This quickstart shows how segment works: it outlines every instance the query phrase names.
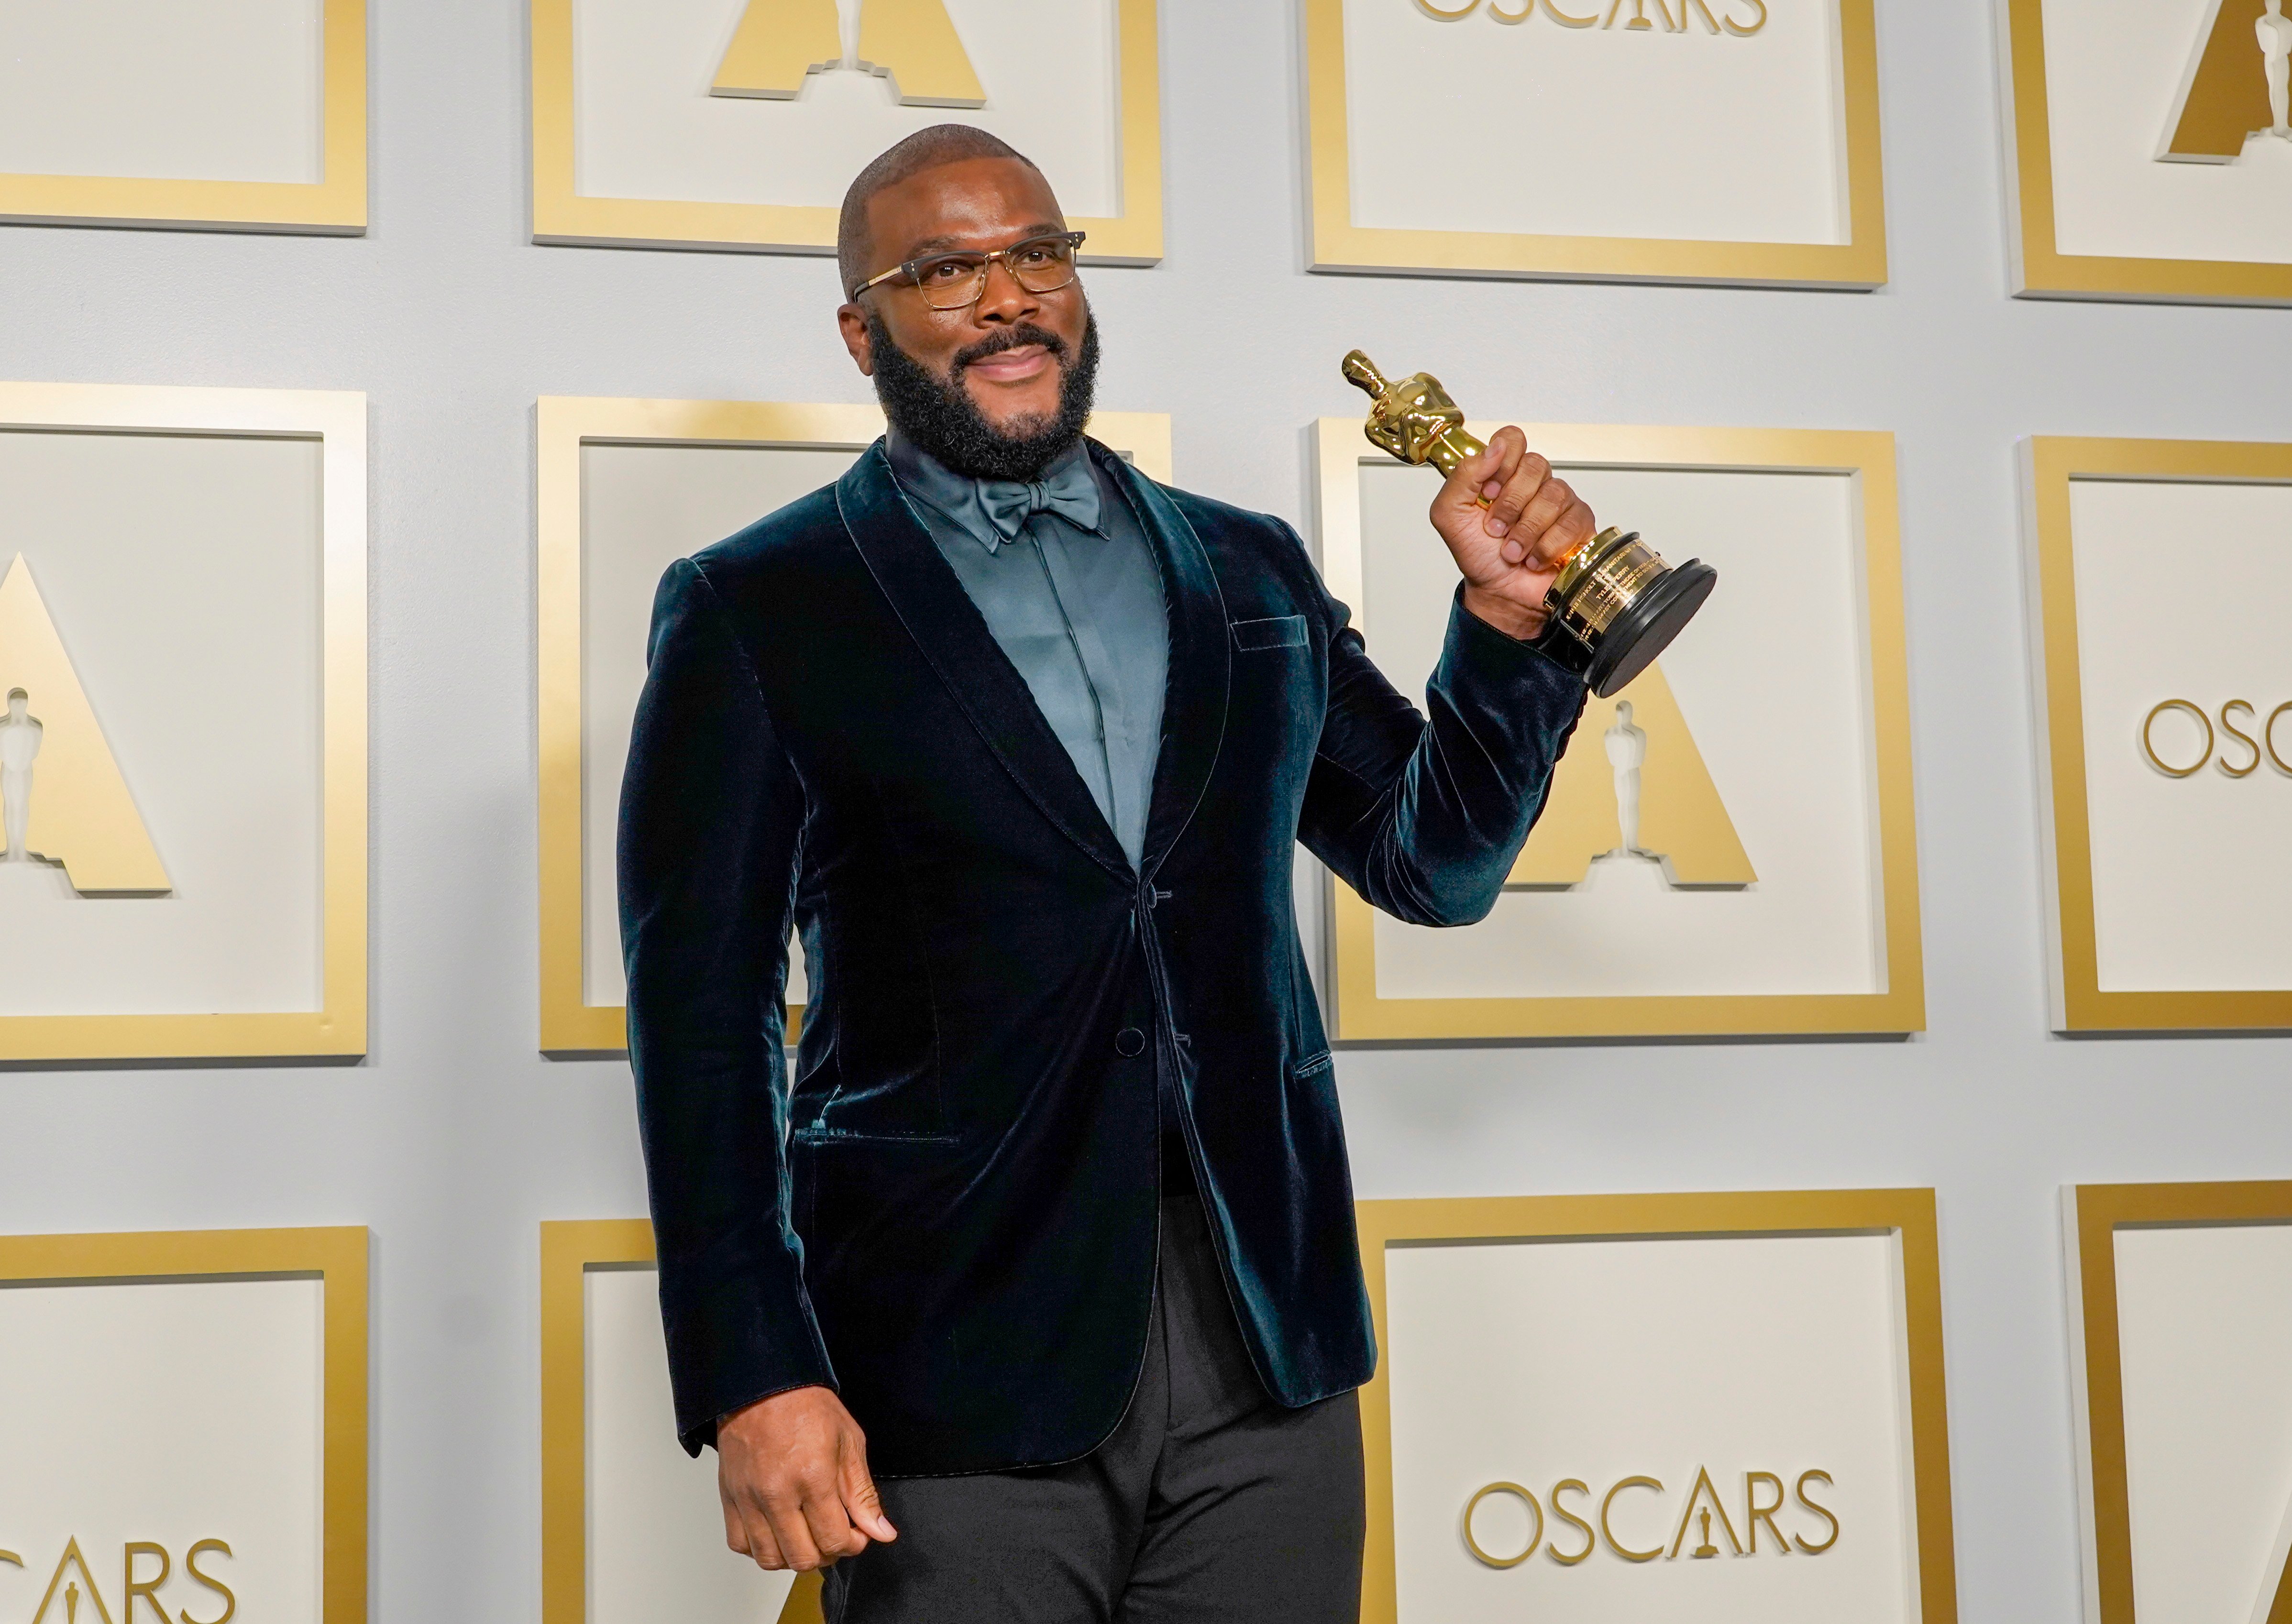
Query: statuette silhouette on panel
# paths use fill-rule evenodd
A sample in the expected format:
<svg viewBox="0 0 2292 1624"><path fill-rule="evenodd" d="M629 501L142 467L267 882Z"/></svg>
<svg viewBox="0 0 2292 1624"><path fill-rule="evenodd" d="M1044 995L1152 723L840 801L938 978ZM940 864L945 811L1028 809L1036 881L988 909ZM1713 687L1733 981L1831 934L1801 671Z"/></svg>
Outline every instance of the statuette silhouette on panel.
<svg viewBox="0 0 2292 1624"><path fill-rule="evenodd" d="M2288 114L2292 114L2292 21L2283 15L2280 0L2266 0L2265 14L2255 24L2264 58L2264 70L2271 116L2268 133L2282 139L2292 139L2292 121L2288 121Z"/></svg>
<svg viewBox="0 0 2292 1624"><path fill-rule="evenodd" d="M751 0L721 64L710 93L719 96L779 100L795 100L810 75L850 68L887 79L900 104L975 109L985 105L985 92L942 0L862 0L839 6L838 0Z"/></svg>
<svg viewBox="0 0 2292 1624"><path fill-rule="evenodd" d="M2292 141L2292 18L2284 13L2283 0L2211 0L2156 156L2162 161L2224 164L2235 162L2244 151L2248 139L2264 136Z"/></svg>
<svg viewBox="0 0 2292 1624"><path fill-rule="evenodd" d="M0 728L0 826L6 841L0 861L12 864L38 859L63 867L75 890L85 893L149 894L169 891L170 880L26 562L20 554L0 578L0 693L7 696Z"/></svg>
<svg viewBox="0 0 2292 1624"><path fill-rule="evenodd" d="M1640 776L1647 749L1645 731L1632 724L1632 706L1628 701L1618 701L1615 722L1603 736L1606 754L1613 770L1619 832L1619 851L1640 852L1639 832Z"/></svg>
<svg viewBox="0 0 2292 1624"><path fill-rule="evenodd" d="M1508 878L1511 885L1569 888L1584 881L1594 860L1653 861L1673 888L1741 888L1757 877L1658 663L1627 685L1611 702L1592 701L1553 777L1546 807ZM1597 730L1603 748L1597 753L1585 747Z"/></svg>
<svg viewBox="0 0 2292 1624"><path fill-rule="evenodd" d="M4 832L4 848L0 848L0 860L17 862L29 861L28 836L30 803L34 770L44 731L44 725L28 714L28 694L20 687L7 693L4 714L0 714L0 832Z"/></svg>

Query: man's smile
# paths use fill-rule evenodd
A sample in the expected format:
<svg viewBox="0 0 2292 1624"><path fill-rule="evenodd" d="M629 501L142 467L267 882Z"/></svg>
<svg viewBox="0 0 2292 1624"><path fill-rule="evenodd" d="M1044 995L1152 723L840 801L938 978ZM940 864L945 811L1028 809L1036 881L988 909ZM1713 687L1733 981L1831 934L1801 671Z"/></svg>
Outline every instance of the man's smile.
<svg viewBox="0 0 2292 1624"><path fill-rule="evenodd" d="M1051 354L1044 345L1024 343L970 362L963 368L965 374L988 382L1006 385L1028 382L1043 374L1052 363Z"/></svg>

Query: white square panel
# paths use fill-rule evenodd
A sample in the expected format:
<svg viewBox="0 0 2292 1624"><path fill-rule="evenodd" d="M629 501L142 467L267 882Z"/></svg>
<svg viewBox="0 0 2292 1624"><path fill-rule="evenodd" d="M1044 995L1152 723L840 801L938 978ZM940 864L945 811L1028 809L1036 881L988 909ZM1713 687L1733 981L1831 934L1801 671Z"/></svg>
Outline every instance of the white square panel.
<svg viewBox="0 0 2292 1624"><path fill-rule="evenodd" d="M289 1624L320 1624L323 1527L324 1290L318 1280L0 1284L0 1546L21 1556L21 1566L0 1562L0 1616L30 1620L52 1579L82 1588L78 1616L97 1618L88 1589L102 1596L116 1624L126 1620L124 1568L129 1541L161 1546L171 1577L154 1595L171 1611L214 1620L224 1611L223 1596L195 1578L187 1564L194 1546L220 1539L230 1549L202 1552L197 1567L236 1596L239 1616ZM162 1559L146 1553L134 1569L140 1580L154 1577ZM76 1540L85 1567L66 1572L63 1558ZM65 1617L61 1587L52 1619Z"/></svg>

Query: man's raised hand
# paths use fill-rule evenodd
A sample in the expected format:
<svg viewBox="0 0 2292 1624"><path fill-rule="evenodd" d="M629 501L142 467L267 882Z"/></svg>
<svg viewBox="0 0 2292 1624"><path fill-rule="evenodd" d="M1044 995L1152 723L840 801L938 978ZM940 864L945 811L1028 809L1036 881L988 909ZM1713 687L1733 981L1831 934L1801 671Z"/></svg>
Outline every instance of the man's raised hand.
<svg viewBox="0 0 2292 1624"><path fill-rule="evenodd" d="M872 1542L896 1540L867 1466L865 1436L832 1390L817 1386L787 1389L726 1416L718 1427L719 1482L729 1546L769 1570L815 1571L861 1552Z"/></svg>
<svg viewBox="0 0 2292 1624"><path fill-rule="evenodd" d="M1465 577L1464 604L1474 615L1518 639L1534 638L1543 631L1546 616L1543 600L1564 557L1597 530L1592 511L1542 455L1529 452L1523 432L1508 425L1498 431L1483 452L1459 465L1434 498L1430 517Z"/></svg>

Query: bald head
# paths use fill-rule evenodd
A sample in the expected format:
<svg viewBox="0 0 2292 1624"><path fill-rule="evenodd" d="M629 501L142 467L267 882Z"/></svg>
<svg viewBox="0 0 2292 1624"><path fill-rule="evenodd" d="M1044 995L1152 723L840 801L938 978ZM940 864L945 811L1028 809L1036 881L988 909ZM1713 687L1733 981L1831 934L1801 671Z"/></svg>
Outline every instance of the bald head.
<svg viewBox="0 0 2292 1624"><path fill-rule="evenodd" d="M872 273L873 245L869 227L868 205L877 194L925 171L960 162L981 158L1013 160L1036 170L1032 161L994 135L971 125L948 124L930 127L901 141L872 160L851 183L843 200L839 221L837 255L842 285L847 294Z"/></svg>

